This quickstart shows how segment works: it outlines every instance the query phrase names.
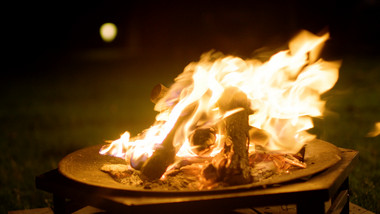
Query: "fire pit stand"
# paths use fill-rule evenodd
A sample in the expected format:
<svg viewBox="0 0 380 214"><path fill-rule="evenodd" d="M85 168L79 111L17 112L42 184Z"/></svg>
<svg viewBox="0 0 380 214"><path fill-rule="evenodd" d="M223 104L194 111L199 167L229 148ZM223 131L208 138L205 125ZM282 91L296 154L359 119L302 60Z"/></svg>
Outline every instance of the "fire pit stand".
<svg viewBox="0 0 380 214"><path fill-rule="evenodd" d="M220 191L198 194L194 193L184 194L173 194L152 192L151 194L124 191L115 189L105 188L101 188L77 182L67 178L59 173L57 169L45 173L36 177L36 188L53 193L54 207L54 213L70 213L87 206L91 206L104 210L108 213L195 213L227 213L236 209L283 205L290 204L296 204L297 209L297 213L348 213L348 192L349 188L348 177L353 168L354 163L358 158L358 152L353 150L345 149L341 148L342 154L342 160L328 169L313 176L307 180L299 180L273 186L248 190Z"/></svg>

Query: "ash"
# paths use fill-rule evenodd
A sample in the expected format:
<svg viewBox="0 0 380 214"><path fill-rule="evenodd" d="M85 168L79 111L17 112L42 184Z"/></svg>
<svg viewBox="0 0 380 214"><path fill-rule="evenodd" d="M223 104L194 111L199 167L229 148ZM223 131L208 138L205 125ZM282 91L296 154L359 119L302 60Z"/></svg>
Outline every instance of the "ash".
<svg viewBox="0 0 380 214"><path fill-rule="evenodd" d="M212 179L206 179L204 173L206 167L198 164L194 164L171 170L165 174L161 179L155 180L149 180L138 170L136 170L125 164L104 164L100 170L108 174L116 181L127 186L125 188L146 190L167 191L183 191L208 190L222 188L230 185L223 182ZM259 182L267 179L271 179L271 177L285 172L279 171L275 164L268 162L257 163L254 167L251 167L252 183Z"/></svg>
<svg viewBox="0 0 380 214"><path fill-rule="evenodd" d="M109 174L114 180L131 188L145 189L160 190L197 190L202 189L201 183L198 181L200 176L191 176L187 175L183 172L179 171L173 171L166 175L165 179L151 180L146 179L144 175L139 171L132 168L127 165L121 164L104 164L100 170Z"/></svg>

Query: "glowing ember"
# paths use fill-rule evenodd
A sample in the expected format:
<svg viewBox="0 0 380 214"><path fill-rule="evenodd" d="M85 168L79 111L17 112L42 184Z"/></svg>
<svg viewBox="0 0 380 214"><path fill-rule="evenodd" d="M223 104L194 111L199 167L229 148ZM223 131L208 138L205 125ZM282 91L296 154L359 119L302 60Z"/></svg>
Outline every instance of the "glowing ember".
<svg viewBox="0 0 380 214"><path fill-rule="evenodd" d="M194 157L224 161L216 158L223 149L227 143L225 129L221 125L222 121L246 110L242 107L237 107L223 112L218 103L226 89L234 88L244 93L249 103L248 120L250 126L248 148L250 158L255 152L255 146L259 145L267 151L286 154L295 154L300 151L307 142L316 137L306 131L313 127L312 117L322 116L325 102L320 99L320 95L332 88L338 79L339 62L328 62L317 58L320 50L329 35L317 36L303 30L289 44L289 50L280 51L265 62L254 59L245 60L234 56L223 56L219 53L210 52L202 55L199 62L190 63L176 79L174 83L157 102L154 109L159 112L153 125L137 136L131 138L128 132L124 133L121 138L102 148L100 153L123 158L136 169L140 169L143 164L148 160L157 149L167 149L168 145L175 153L176 159L181 160ZM292 158L283 156L279 162L295 162ZM273 155L270 159L279 160L279 156ZM164 141L171 139L169 143ZM168 169L176 167L172 165Z"/></svg>
<svg viewBox="0 0 380 214"><path fill-rule="evenodd" d="M379 135L380 135L380 122L376 122L373 128L367 135L367 137L375 137Z"/></svg>

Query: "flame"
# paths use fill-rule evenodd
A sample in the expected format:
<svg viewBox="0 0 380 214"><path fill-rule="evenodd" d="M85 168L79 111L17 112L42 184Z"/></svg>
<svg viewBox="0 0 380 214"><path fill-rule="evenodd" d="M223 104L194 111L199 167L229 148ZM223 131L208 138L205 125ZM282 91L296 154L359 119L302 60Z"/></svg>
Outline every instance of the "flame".
<svg viewBox="0 0 380 214"><path fill-rule="evenodd" d="M367 135L367 137L375 137L379 135L380 135L380 122L376 122L373 128Z"/></svg>
<svg viewBox="0 0 380 214"><path fill-rule="evenodd" d="M332 88L338 79L339 62L328 62L317 58L323 44L329 37L328 33L321 36L317 36L306 31L303 31L290 41L288 50L281 51L274 55L267 62L262 62L256 59L244 59L234 56L224 56L220 53L210 52L202 55L199 62L190 63L176 79L165 95L156 104L154 109L160 113L156 117L156 122L149 128L132 139L127 131L121 138L102 148L100 153L124 158L134 166L138 166L153 154L154 150L159 146L175 126L175 133L173 143L179 157L204 156L213 157L223 149L224 136L221 129L216 129L215 138L215 143L210 146L207 152L201 154L194 152L194 148L189 139L196 129L203 128L218 127L219 122L225 118L242 110L236 109L222 113L219 109L217 103L224 90L229 87L235 87L246 94L249 100L252 113L249 117L249 125L265 134L263 146L270 150L289 153L296 153L309 141L315 137L306 131L313 127L312 117L320 117L323 113L325 102L320 99L320 95ZM249 152L254 152L255 139L250 139ZM179 118L183 118L186 114L186 121L176 125Z"/></svg>

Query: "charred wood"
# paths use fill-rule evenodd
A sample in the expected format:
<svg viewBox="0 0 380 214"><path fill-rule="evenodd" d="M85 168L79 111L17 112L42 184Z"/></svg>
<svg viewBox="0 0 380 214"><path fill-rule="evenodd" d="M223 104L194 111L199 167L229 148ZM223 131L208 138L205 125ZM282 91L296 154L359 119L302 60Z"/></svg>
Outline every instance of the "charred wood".
<svg viewBox="0 0 380 214"><path fill-rule="evenodd" d="M174 163L176 151L176 149L173 144L173 140L175 136L176 132L183 123L183 122L187 121L193 110L195 105L193 104L183 111L183 113L177 120L174 126L160 145L156 149L152 155L143 165L141 169L142 174L149 180L153 180L158 179L164 174L168 166Z"/></svg>
<svg viewBox="0 0 380 214"><path fill-rule="evenodd" d="M304 145L299 152L294 155L294 157L298 159L299 161L304 162L304 158L306 150L306 148Z"/></svg>
<svg viewBox="0 0 380 214"><path fill-rule="evenodd" d="M238 112L226 117L224 120L226 140L223 153L224 157L216 167L218 168L219 174L223 181L230 185L236 185L250 183L252 179L251 178L248 158L249 128L248 116L252 113L248 99L245 93L234 87L226 88L218 102L221 112L226 112L240 108L242 109Z"/></svg>
<svg viewBox="0 0 380 214"><path fill-rule="evenodd" d="M208 164L204 169L203 167L202 174L201 172L203 178L207 180L207 181L214 182L218 181L219 177L218 176L218 172L217 168L213 165L212 164Z"/></svg>
<svg viewBox="0 0 380 214"><path fill-rule="evenodd" d="M169 89L162 84L157 84L152 90L150 95L150 99L153 103L157 103L158 101L159 100L164 97Z"/></svg>
<svg viewBox="0 0 380 214"><path fill-rule="evenodd" d="M196 153L197 154L201 154L205 152L209 149L209 147L215 143L216 138L215 133L215 129L211 128L199 128L194 131L194 133L190 136L190 140L192 147L192 151Z"/></svg>

